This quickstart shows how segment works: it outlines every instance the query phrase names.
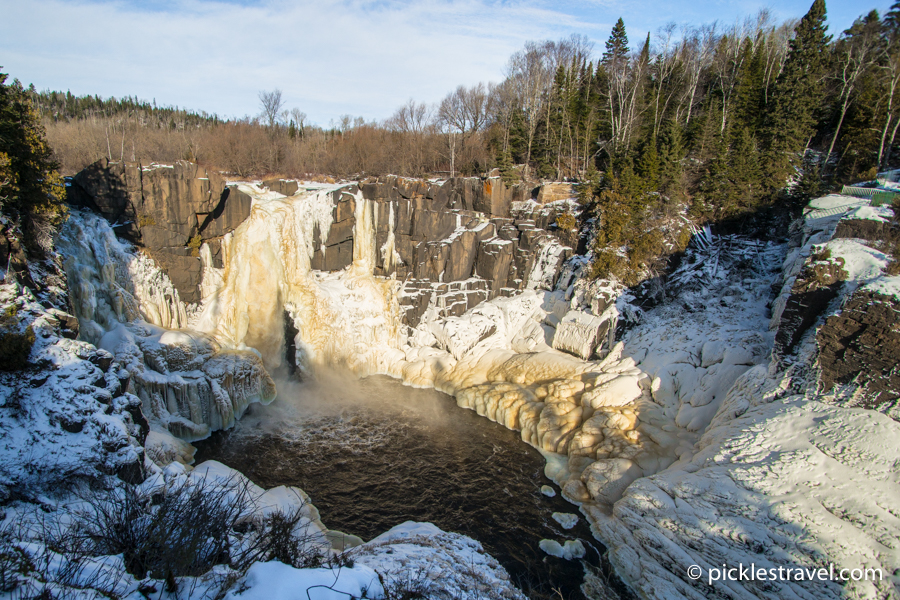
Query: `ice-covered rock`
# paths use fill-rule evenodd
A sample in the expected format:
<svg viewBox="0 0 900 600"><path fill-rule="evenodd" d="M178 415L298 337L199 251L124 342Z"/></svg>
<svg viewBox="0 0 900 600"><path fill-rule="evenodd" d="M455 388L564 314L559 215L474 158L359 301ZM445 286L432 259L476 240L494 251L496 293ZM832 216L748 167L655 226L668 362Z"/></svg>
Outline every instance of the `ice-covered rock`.
<svg viewBox="0 0 900 600"><path fill-rule="evenodd" d="M127 389L142 400L144 415L171 433L186 440L202 439L211 431L231 427L251 402L268 402L275 398L275 388L258 355L249 350L226 350L211 336L188 329L188 310L169 280L152 261L116 238L111 227L99 216L76 212L68 220L60 236L59 248L64 257L71 289L71 303L80 325L80 337L112 353L120 365Z"/></svg>
<svg viewBox="0 0 900 600"><path fill-rule="evenodd" d="M63 337L57 313L44 307L29 289L14 282L0 283L0 311L3 334L18 326L34 334L25 370L0 370L0 501L5 505L13 499L30 500L57 495L77 484L113 485L114 477L130 482L139 482L144 477L144 451L142 446L147 435L147 424L140 412L140 400L123 389L116 364L110 354L87 343Z"/></svg>
<svg viewBox="0 0 900 600"><path fill-rule="evenodd" d="M539 548L549 555L570 560L581 558L585 555L586 551L581 540L566 540L563 545L554 540L543 539L539 543Z"/></svg>

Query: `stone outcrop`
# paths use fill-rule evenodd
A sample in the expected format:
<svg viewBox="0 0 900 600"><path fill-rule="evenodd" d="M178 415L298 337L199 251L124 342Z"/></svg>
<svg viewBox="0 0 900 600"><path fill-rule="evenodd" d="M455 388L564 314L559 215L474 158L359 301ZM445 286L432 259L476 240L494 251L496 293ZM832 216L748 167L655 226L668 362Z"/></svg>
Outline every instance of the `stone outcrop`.
<svg viewBox="0 0 900 600"><path fill-rule="evenodd" d="M863 239L872 242L877 242L889 240L893 236L899 235L890 222L871 219L842 219L837 225L833 238L850 238Z"/></svg>
<svg viewBox="0 0 900 600"><path fill-rule="evenodd" d="M541 185L535 199L540 204L547 204L553 202L574 198L576 195L573 184L564 182L550 182Z"/></svg>
<svg viewBox="0 0 900 600"><path fill-rule="evenodd" d="M893 415L900 396L900 332L897 325L900 321L900 301L893 297L862 289L851 296L846 302L840 313L828 317L816 335L819 351L820 381L823 388L828 390L837 385L855 383L864 386L867 390L862 406L881 410Z"/></svg>
<svg viewBox="0 0 900 600"><path fill-rule="evenodd" d="M405 280L400 297L406 323L415 327L430 307L438 317L457 316L483 301L524 289L532 278L535 287L549 286L572 251L559 243L557 234L538 227L534 219L515 217L520 211L513 209L514 203L522 204L530 192L523 184L507 188L500 178L453 178L440 185L416 179L389 176L369 179L332 191L332 223L326 236L315 229L312 269L334 271L347 267L352 261L358 195L372 203L376 253L373 274ZM555 228L556 211L545 210L537 212L542 224ZM270 182L274 191L290 191L283 179Z"/></svg>
<svg viewBox="0 0 900 600"><path fill-rule="evenodd" d="M843 269L843 260L833 261L828 260L816 261L814 257L796 279L786 303L776 334L774 350L775 357L782 358L792 353L803 336L819 319L831 302L839 295L847 274Z"/></svg>
<svg viewBox="0 0 900 600"><path fill-rule="evenodd" d="M96 210L116 227L117 233L143 247L158 263L172 281L184 301L194 303L200 300L199 288L201 268L198 249L200 242L210 243L214 262L221 266L218 240L238 226L249 214L251 202L249 197L233 187L227 187L223 176L186 161L179 161L172 165L160 165L146 161L119 162L102 159L80 172L68 183L69 202Z"/></svg>

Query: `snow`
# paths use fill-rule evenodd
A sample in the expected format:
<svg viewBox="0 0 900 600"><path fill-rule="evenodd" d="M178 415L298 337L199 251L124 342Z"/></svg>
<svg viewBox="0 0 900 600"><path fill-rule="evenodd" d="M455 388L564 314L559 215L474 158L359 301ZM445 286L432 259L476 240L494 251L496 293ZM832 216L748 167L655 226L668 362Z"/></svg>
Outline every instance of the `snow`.
<svg viewBox="0 0 900 600"><path fill-rule="evenodd" d="M350 554L356 565L366 565L378 571L386 587L393 592L393 597L405 590L416 590L423 598L471 598L500 597L512 600L525 600L525 596L510 582L510 577L494 558L485 553L480 543L459 534L443 532L432 524L407 522L397 526L366 544L353 549Z"/></svg>
<svg viewBox="0 0 900 600"><path fill-rule="evenodd" d="M892 219L894 214L892 209L887 206L874 207L870 206L862 206L854 210L849 211L844 217L844 219L871 220L883 222L888 222Z"/></svg>
<svg viewBox="0 0 900 600"><path fill-rule="evenodd" d="M4 503L11 497L33 498L45 493L53 494L61 482L93 479L103 482L110 479L107 475L141 463L140 433L130 413L139 405L139 399L130 394L115 395L119 383L114 366L105 371L98 366L111 358L109 354L84 342L62 338L59 331L59 320L34 297L30 290L12 282L0 284L0 315L14 312L19 328L32 327L36 338L30 354L30 363L44 367L20 372L0 371L0 499Z"/></svg>
<svg viewBox="0 0 900 600"><path fill-rule="evenodd" d="M226 600L296 600L298 596L314 600L346 600L348 596L352 598L369 598L376 599L384 597L384 591L374 570L364 565L355 565L351 567L341 567L310 569L296 569L288 565L273 561L266 563L255 563L241 582L242 586L239 591L231 591L225 596Z"/></svg>
<svg viewBox="0 0 900 600"><path fill-rule="evenodd" d="M872 279L862 288L866 291L869 291L889 296L893 296L896 300L900 301L900 276L881 276Z"/></svg>
<svg viewBox="0 0 900 600"><path fill-rule="evenodd" d="M812 209L817 210L827 210L837 208L844 208L857 205L861 202L859 198L838 194L831 194L826 196L814 199L809 202L807 206Z"/></svg>
<svg viewBox="0 0 900 600"><path fill-rule="evenodd" d="M831 260L835 261L839 258L843 260L843 269L847 272L849 281L862 282L879 277L890 260L887 255L868 246L865 241L841 238L828 241L824 246L831 254Z"/></svg>

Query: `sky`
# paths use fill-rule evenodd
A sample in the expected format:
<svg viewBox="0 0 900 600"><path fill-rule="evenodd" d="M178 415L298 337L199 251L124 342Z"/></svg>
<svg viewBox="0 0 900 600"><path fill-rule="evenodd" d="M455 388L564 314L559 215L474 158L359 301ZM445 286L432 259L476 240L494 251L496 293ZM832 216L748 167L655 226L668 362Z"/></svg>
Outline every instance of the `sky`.
<svg viewBox="0 0 900 600"><path fill-rule="evenodd" d="M167 106L177 106L233 118L260 114L259 92L282 89L286 109L297 108L308 115L310 122L326 126L346 115L372 120L385 119L409 99L435 104L457 86L502 80L509 57L528 41L555 40L579 33L595 43L595 56L599 56L617 18L622 17L632 46L671 21L680 26L717 22L726 26L766 8L779 20L803 17L812 0L667 0L420 0L321 0L317 1L253 0L0 0L0 65L2 72L38 88L104 96L133 96ZM829 33L836 35L851 25L854 19L874 8L884 15L892 0L827 0Z"/></svg>

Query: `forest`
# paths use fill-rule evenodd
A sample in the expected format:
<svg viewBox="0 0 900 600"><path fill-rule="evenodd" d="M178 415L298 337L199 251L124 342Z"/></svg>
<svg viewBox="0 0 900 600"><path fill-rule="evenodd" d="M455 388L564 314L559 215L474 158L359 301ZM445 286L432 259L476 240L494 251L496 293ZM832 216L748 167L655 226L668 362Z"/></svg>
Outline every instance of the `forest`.
<svg viewBox="0 0 900 600"><path fill-rule="evenodd" d="M736 221L770 207L798 207L804 200L855 181L866 180L897 163L900 97L900 1L883 17L875 9L859 17L848 30L829 36L825 0L816 0L801 20L777 23L767 10L730 25L667 26L634 44L620 18L599 53L584 35L557 41L529 42L509 59L503 81L456 87L434 106L411 100L378 123L346 115L326 127L310 123L300 108L286 109L280 90L260 91L260 115L233 120L130 98L116 99L28 89L62 173L71 174L100 158L166 161L187 159L243 177L270 175L301 177L323 175L350 178L387 174L440 177L481 174L497 167L506 182L564 180L580 183L583 221L595 217L595 275L624 277L645 267L649 259L686 242L683 236L667 235L663 223L678 219L695 223Z"/></svg>

